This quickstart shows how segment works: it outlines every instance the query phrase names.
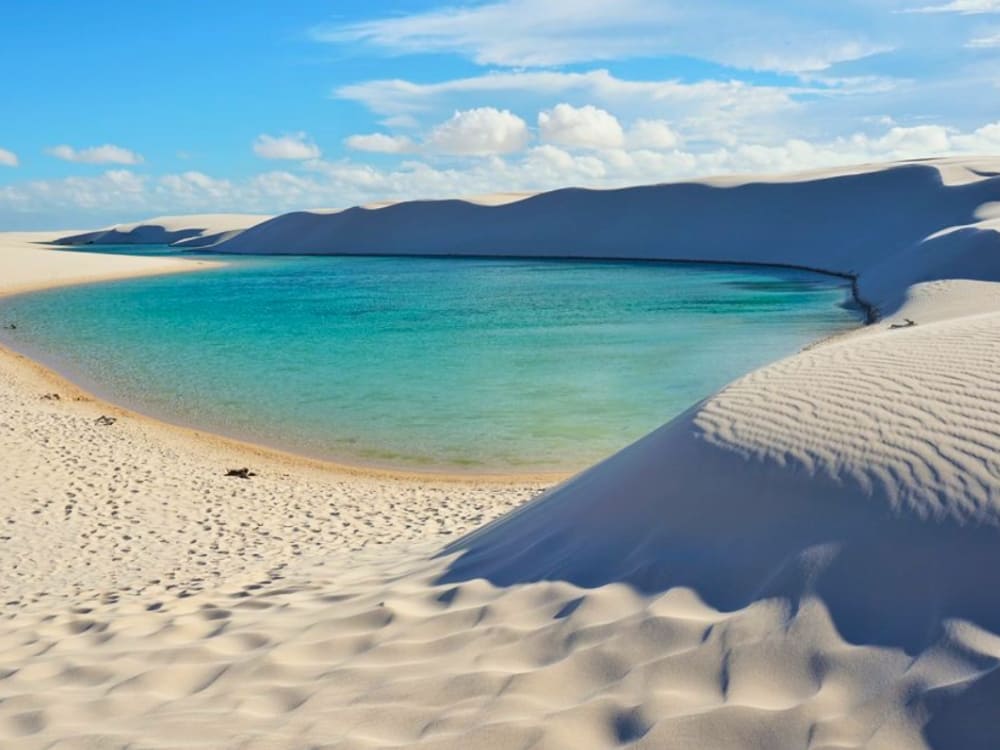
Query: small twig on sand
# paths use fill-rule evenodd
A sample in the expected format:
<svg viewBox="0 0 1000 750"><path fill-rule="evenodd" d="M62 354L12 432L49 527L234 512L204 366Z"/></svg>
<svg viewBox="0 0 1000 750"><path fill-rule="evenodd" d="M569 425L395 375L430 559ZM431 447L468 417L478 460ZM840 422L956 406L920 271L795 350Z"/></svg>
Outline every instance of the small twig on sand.
<svg viewBox="0 0 1000 750"><path fill-rule="evenodd" d="M103 415L94 420L98 425L107 426L113 425L117 420L116 418Z"/></svg>
<svg viewBox="0 0 1000 750"><path fill-rule="evenodd" d="M890 330L897 329L906 328L911 327L917 325L912 319L904 318L905 323L894 323L889 326Z"/></svg>

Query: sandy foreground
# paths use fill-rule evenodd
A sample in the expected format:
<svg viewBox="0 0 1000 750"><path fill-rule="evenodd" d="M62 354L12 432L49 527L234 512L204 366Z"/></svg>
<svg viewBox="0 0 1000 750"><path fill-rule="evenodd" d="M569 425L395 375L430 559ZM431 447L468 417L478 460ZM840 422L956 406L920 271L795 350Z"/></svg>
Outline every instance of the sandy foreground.
<svg viewBox="0 0 1000 750"><path fill-rule="evenodd" d="M0 354L0 560L8 573L0 583L0 748L665 748L690 749L995 748L1000 735L1000 415L1000 284L993 281L1000 234L991 200L1000 202L1000 184L988 169L947 162L939 165L937 218L953 222L852 269L890 315L882 321L751 373L616 455L526 504L543 486L353 476L161 425L95 401L15 355ZM174 259L68 256L8 234L0 242L0 289L109 276L184 270ZM260 474L248 480L223 477L225 469L248 464Z"/></svg>
<svg viewBox="0 0 1000 750"><path fill-rule="evenodd" d="M426 558L448 540L504 513L543 489L539 482L432 481L347 473L148 420L99 401L20 356L0 348L0 557L5 574L0 580L0 747L116 747L237 746L258 731L285 747L298 747L296 736L332 737L349 726L335 718L318 734L282 727L285 711L259 706L250 713L272 714L253 729L235 731L235 715L205 720L216 727L195 729L189 718L167 720L173 727L151 728L149 700L163 707L188 694L204 696L211 681L223 695L248 679L224 665L253 652L262 657L287 639L280 633L249 637L250 650L227 647L207 664L204 650L243 613L254 615L244 623L251 632L260 613L301 601L307 609L348 596L340 578L380 583L386 572L381 547L416 551L392 557L392 564ZM0 293L90 280L192 270L202 262L61 252L36 243L55 238L50 234L0 235ZM302 704L310 688L303 685L300 699L290 699L283 685L289 678L274 675L276 692L261 691L261 698ZM348 622L370 610L380 619L386 610L369 602L331 614ZM280 625L316 635L312 614ZM226 469L250 466L258 475L248 480L224 476ZM175 653L158 666L142 650L161 647ZM108 427L96 423L104 415L117 420ZM305 651L287 662L302 667ZM126 659L118 649L140 649ZM193 699L198 714L208 707ZM339 582L318 583L331 575Z"/></svg>

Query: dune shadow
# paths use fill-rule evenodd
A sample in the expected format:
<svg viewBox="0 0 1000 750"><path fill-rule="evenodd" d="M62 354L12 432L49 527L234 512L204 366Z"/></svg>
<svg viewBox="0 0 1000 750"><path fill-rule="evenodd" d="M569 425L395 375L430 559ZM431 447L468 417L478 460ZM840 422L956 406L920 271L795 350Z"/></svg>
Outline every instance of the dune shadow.
<svg viewBox="0 0 1000 750"><path fill-rule="evenodd" d="M207 230L202 227L188 227L172 230L162 225L154 224L143 224L126 231L114 228L83 233L59 238L48 244L75 246L99 245L118 245L169 244L202 237Z"/></svg>
<svg viewBox="0 0 1000 750"><path fill-rule="evenodd" d="M892 505L849 482L815 476L793 466L761 465L748 472L746 460L735 452L717 449L698 439L691 420L697 407L623 451L553 489L519 509L446 547L441 555L456 555L439 581L453 583L482 577L499 587L546 580L565 581L587 589L623 582L648 595L679 587L692 588L709 606L732 612L762 599L783 598L795 607L807 597L823 600L839 632L850 643L894 647L915 655L939 639L947 619L963 619L1000 634L1000 597L994 596L992 582L1000 568L1000 530L995 525L892 510Z"/></svg>
<svg viewBox="0 0 1000 750"><path fill-rule="evenodd" d="M721 612L735 612L767 599L785 601L791 618L806 601L821 600L841 637L850 644L898 649L914 658L939 643L947 643L949 622L959 619L1000 635L1000 603L995 584L1000 565L1000 531L994 526L905 517L872 509L870 498L831 494L811 500L806 476L775 485L771 493L741 482L737 467L679 451L664 456L659 470L613 458L611 468L600 465L443 550L442 555L455 556L436 583L455 584L480 578L502 588L548 580L567 582L586 589L622 583L651 596L680 586L693 591L707 604ZM934 716L926 731L932 748L951 748L955 737L963 738L962 747L992 749L1000 728L995 707L1000 705L1000 678L994 677L919 696ZM575 599L558 616L572 615Z"/></svg>

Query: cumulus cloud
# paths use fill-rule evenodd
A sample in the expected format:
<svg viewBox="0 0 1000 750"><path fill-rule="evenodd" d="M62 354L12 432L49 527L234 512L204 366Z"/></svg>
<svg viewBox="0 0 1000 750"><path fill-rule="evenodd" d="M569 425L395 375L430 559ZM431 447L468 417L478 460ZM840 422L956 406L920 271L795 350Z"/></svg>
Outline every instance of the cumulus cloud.
<svg viewBox="0 0 1000 750"><path fill-rule="evenodd" d="M156 193L176 201L181 201L187 205L197 205L197 201L225 199L230 195L233 189L233 185L229 180L213 178L201 172L195 171L187 171L182 173L166 175L158 179L156 183Z"/></svg>
<svg viewBox="0 0 1000 750"><path fill-rule="evenodd" d="M395 154L435 154L483 156L516 152L526 148L531 137L525 120L511 113L490 107L456 112L449 120L434 126L422 141L417 142L408 137L379 133L349 136L344 143L353 150ZM539 133L544 146L558 145L569 148L601 149L638 148L657 150L676 148L683 140L665 120L639 119L625 132L615 115L591 105L576 107L564 103L538 113ZM538 153L555 153L544 149Z"/></svg>
<svg viewBox="0 0 1000 750"><path fill-rule="evenodd" d="M310 188L294 187L310 200L325 199L335 205L376 200L444 197L501 191L542 190L571 185L609 187L656 182L724 173L774 173L868 162L917 158L962 153L991 153L1000 148L1000 121L967 132L941 126L892 126L871 134L860 133L814 142L794 138L772 144L751 142L690 152L679 146L668 150L629 147L627 134L625 148L575 150L547 142L504 157L481 158L455 166L443 167L418 160L406 161L395 167L383 169L352 162L311 162Z"/></svg>
<svg viewBox="0 0 1000 750"><path fill-rule="evenodd" d="M345 139L345 145L354 150L381 153L405 153L413 150L414 144L410 138L403 136L394 136L381 133L364 134L352 135Z"/></svg>
<svg viewBox="0 0 1000 750"><path fill-rule="evenodd" d="M615 116L604 110L591 105L576 107L566 103L561 103L549 110L540 112L538 116L539 133L542 140L548 143L570 147L604 149L619 148L624 145L625 137L623 129Z"/></svg>
<svg viewBox="0 0 1000 750"><path fill-rule="evenodd" d="M401 80L372 81L339 88L334 96L362 103L378 114L391 116L422 116L448 109L472 97L523 105L524 100L545 104L560 102L575 106L592 105L611 112L621 112L647 119L669 118L679 132L697 132L700 138L711 139L724 132L734 139L752 136L779 121L779 116L801 106L796 99L807 96L814 103L824 99L850 96L861 85L866 92L873 90L873 81L788 87L752 84L739 81L708 80L690 83L671 80L631 80L618 77L604 69L585 72L529 71L494 73L427 84Z"/></svg>
<svg viewBox="0 0 1000 750"><path fill-rule="evenodd" d="M65 207L99 211L150 215L197 211L257 211L265 213L302 208L337 207L380 200L449 197L499 191L543 190L570 185L609 187L658 182L722 173L743 174L784 172L829 166L966 153L997 153L1000 149L1000 121L965 130L937 125L886 125L880 130L821 140L787 139L774 142L748 141L732 145L666 145L665 130L636 123L626 131L623 147L587 149L543 143L503 155L478 152L470 159L409 158L385 169L347 159L338 161L308 160L296 171L269 171L241 180L228 180L193 171L152 178L124 170L111 170L96 176L30 182L0 186L0 211L49 211ZM631 134L645 131L656 133L656 139L642 147L630 142Z"/></svg>
<svg viewBox="0 0 1000 750"><path fill-rule="evenodd" d="M524 120L507 110L500 110L490 107L482 107L473 109L455 112L450 119L433 128L426 140L426 146L441 153L456 155L487 155L508 153L524 149L529 139L528 127Z"/></svg>
<svg viewBox="0 0 1000 750"><path fill-rule="evenodd" d="M655 150L675 148L680 145L682 140L678 133L672 129L668 122L661 120L639 119L629 128L626 138L629 147L635 149L651 149Z"/></svg>
<svg viewBox="0 0 1000 750"><path fill-rule="evenodd" d="M143 159L140 155L128 149L112 144L105 144L78 150L68 145L59 145L46 149L46 153L57 158L70 162L96 164L116 164L133 165L142 163Z"/></svg>
<svg viewBox="0 0 1000 750"><path fill-rule="evenodd" d="M110 209L126 210L146 205L145 178L128 170L107 170L100 175L83 177L73 176L56 180L38 180L0 187L0 206L16 211L45 210L76 208L91 210Z"/></svg>
<svg viewBox="0 0 1000 750"><path fill-rule="evenodd" d="M319 158L321 154L320 149L308 137L303 131L279 136L273 136L265 134L259 135L253 145L254 154L266 159L289 160L303 160Z"/></svg>
<svg viewBox="0 0 1000 750"><path fill-rule="evenodd" d="M19 162L17 155L13 152L2 148L0 148L0 166L14 167L18 166Z"/></svg>
<svg viewBox="0 0 1000 750"><path fill-rule="evenodd" d="M990 153L995 154L1000 152L1000 120L983 126L967 134L955 134L950 138L958 149L970 153Z"/></svg>

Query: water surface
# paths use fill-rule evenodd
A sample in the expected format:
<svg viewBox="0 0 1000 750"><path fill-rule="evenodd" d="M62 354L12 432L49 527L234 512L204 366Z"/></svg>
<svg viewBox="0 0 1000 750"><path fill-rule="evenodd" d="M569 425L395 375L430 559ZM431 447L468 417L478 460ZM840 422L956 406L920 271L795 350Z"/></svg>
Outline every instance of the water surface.
<svg viewBox="0 0 1000 750"><path fill-rule="evenodd" d="M19 324L6 340L107 398L167 420L323 458L397 468L516 472L576 470L622 447L750 369L791 353L818 338L859 324L859 315L842 307L850 292L844 280L785 269L712 265L495 259L284 257L233 258L221 269L52 290L0 301L0 318ZM152 246L146 254L172 252Z"/></svg>

